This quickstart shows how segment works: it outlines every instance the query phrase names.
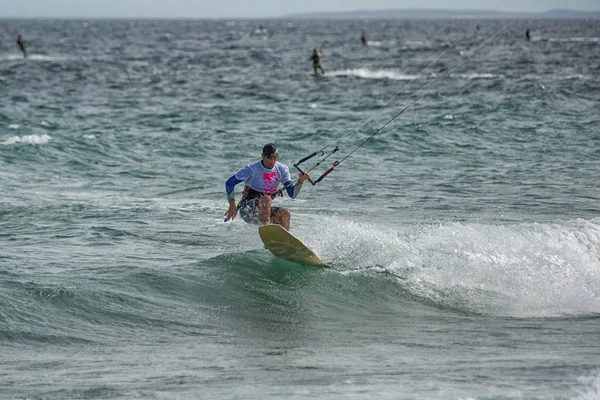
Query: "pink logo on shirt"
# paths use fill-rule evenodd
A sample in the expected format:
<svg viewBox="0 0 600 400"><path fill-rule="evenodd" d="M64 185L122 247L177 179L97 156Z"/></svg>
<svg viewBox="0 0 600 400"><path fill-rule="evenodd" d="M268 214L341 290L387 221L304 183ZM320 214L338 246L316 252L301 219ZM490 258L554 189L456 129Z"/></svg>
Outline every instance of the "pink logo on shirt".
<svg viewBox="0 0 600 400"><path fill-rule="evenodd" d="M268 194L271 194L276 192L279 186L279 180L277 176L277 172L273 170L273 172L264 173L263 176L264 192Z"/></svg>

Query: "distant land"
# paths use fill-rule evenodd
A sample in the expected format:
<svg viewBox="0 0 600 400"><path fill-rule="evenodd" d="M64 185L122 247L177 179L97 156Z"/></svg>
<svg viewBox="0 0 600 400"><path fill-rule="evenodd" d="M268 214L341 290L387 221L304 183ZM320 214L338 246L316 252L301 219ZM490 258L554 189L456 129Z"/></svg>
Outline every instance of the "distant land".
<svg viewBox="0 0 600 400"><path fill-rule="evenodd" d="M332 12L318 12L286 14L280 18L299 19L482 19L582 19L600 19L600 12L594 11L579 11L564 9L554 9L543 12L536 13L510 12L487 10L457 10L435 9L390 9L386 10L363 10Z"/></svg>

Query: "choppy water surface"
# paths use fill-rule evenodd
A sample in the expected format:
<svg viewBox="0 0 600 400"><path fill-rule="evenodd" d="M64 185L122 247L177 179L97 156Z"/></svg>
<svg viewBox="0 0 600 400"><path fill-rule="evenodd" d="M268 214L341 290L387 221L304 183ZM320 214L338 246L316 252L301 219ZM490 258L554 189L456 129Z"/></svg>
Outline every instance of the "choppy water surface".
<svg viewBox="0 0 600 400"><path fill-rule="evenodd" d="M0 391L5 398L259 398L592 399L600 397L600 111L600 27L597 21L518 21L478 50L479 46L511 21L428 21L301 21L3 20L0 51ZM306 186L298 199L277 199L292 211L292 229L332 267L328 269L311 268L280 261L263 249L255 228L240 221L222 223L226 205L223 182L243 165L258 158L263 144L276 140L284 163L291 164L356 129L339 144L341 150L311 173L316 176L355 148L401 110L415 91L423 97L314 187ZM309 58L314 47L322 48L325 78L314 78ZM28 60L23 60L14 43L19 32L30 42ZM372 45L361 46L360 32L366 31ZM531 28L532 41L524 41L525 28Z"/></svg>

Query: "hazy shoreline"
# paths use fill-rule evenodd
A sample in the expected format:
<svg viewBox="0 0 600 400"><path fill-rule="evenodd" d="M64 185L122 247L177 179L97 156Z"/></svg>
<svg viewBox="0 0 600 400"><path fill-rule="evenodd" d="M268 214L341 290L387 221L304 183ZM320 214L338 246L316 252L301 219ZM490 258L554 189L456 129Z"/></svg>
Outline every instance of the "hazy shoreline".
<svg viewBox="0 0 600 400"><path fill-rule="evenodd" d="M477 19L482 18L505 19L600 19L600 12L595 12L579 11L564 9L554 9L538 13L508 12L489 10L458 10L436 9L389 9L385 10L356 10L352 11L297 13L283 15L281 18L300 19Z"/></svg>
<svg viewBox="0 0 600 400"><path fill-rule="evenodd" d="M363 10L320 12L292 13L278 16L252 17L163 17L131 16L125 17L103 16L35 16L28 17L18 16L0 16L0 20L205 20L209 21L228 20L249 20L308 19L350 19L405 20L437 20L452 19L456 20L477 19L494 19L498 20L507 19L530 19L543 20L566 19L600 19L600 11L581 11L566 9L553 9L542 12L533 13L521 12L509 12L490 10L467 10L429 9L386 9L384 10Z"/></svg>

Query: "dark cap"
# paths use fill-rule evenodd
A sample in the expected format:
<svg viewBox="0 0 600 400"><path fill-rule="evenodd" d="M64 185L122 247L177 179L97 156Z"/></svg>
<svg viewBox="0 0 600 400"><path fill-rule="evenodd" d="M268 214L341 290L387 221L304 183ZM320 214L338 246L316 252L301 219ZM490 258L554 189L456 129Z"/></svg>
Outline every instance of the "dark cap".
<svg viewBox="0 0 600 400"><path fill-rule="evenodd" d="M269 158L274 157L278 157L279 155L278 150L276 144L272 143L267 143L263 148L262 154L266 157Z"/></svg>

